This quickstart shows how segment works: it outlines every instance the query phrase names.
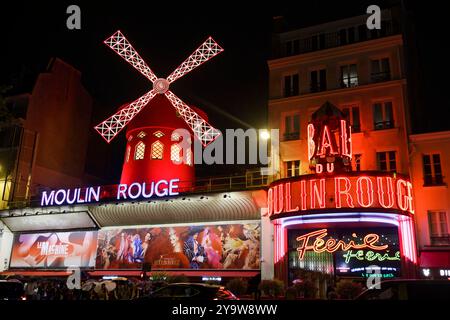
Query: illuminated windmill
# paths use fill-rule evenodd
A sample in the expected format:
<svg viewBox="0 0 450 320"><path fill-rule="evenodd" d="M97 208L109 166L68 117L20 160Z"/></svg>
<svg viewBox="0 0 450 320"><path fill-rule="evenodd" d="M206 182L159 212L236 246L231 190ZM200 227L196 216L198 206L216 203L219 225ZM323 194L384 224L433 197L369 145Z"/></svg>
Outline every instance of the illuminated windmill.
<svg viewBox="0 0 450 320"><path fill-rule="evenodd" d="M148 66L121 32L119 30L103 42L107 45L128 62L148 79L152 82L153 86L147 93L129 104L122 107L114 114L96 126L94 127L108 143L151 101L157 95L163 95L167 98L195 135L201 142L205 146L212 142L220 135L220 131L211 126L204 118L187 105L172 92L169 89L170 84L223 51L223 49L210 37L196 50L177 68L166 78L158 78Z"/></svg>

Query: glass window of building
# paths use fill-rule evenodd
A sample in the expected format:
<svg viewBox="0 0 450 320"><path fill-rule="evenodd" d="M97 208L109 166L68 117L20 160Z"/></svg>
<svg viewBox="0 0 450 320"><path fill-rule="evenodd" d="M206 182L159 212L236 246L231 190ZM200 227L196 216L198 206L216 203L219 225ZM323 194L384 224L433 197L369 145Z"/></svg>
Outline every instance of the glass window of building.
<svg viewBox="0 0 450 320"><path fill-rule="evenodd" d="M389 101L385 102L375 103L373 106L373 112L374 130L380 130L394 128L394 122L393 109L392 102Z"/></svg>
<svg viewBox="0 0 450 320"><path fill-rule="evenodd" d="M350 64L348 65L342 65L340 68L340 84L342 88L346 88L353 87L358 85L358 81L357 66L356 64Z"/></svg>
<svg viewBox="0 0 450 320"><path fill-rule="evenodd" d="M429 226L430 240L431 244L436 246L443 245L450 245L450 236L448 230L448 222L447 213L444 211L428 211L428 220Z"/></svg>
<svg viewBox="0 0 450 320"><path fill-rule="evenodd" d="M299 75L297 74L291 74L293 75L288 75L284 77L284 97L288 97L295 96L299 95Z"/></svg>
<svg viewBox="0 0 450 320"><path fill-rule="evenodd" d="M301 114L298 113L294 114L286 115L284 119L284 141L294 140L298 140L300 137L300 115Z"/></svg>
<svg viewBox="0 0 450 320"><path fill-rule="evenodd" d="M357 106L347 106L349 107L344 107L342 110L348 122L349 121L350 122L352 133L356 133L361 132L360 116L359 107Z"/></svg>
<svg viewBox="0 0 450 320"><path fill-rule="evenodd" d="M434 185L440 185L444 184L442 172L440 154L427 154L423 156L423 162L424 184L425 186Z"/></svg>
<svg viewBox="0 0 450 320"><path fill-rule="evenodd" d="M388 172L397 170L396 161L396 152L394 151L389 151L387 152L377 152L377 162L378 170L383 171L388 171Z"/></svg>
<svg viewBox="0 0 450 320"><path fill-rule="evenodd" d="M371 60L371 80L372 82L376 82L387 81L391 79L391 75L390 68L389 58L381 58L383 59L379 59Z"/></svg>

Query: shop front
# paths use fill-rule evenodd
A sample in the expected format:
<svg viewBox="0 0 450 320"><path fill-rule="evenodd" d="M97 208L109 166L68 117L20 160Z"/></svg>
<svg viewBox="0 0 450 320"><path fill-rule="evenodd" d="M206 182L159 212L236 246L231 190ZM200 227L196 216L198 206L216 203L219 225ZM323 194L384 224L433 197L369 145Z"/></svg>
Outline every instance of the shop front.
<svg viewBox="0 0 450 320"><path fill-rule="evenodd" d="M417 260L414 233L413 217L414 211L411 184L406 177L380 172L354 172L343 175L308 175L276 181L270 187L268 194L268 213L274 226L274 241L275 277L291 283L306 271L314 272L332 277L366 278L372 276L385 278L414 277Z"/></svg>
<svg viewBox="0 0 450 320"><path fill-rule="evenodd" d="M206 278L253 277L260 273L261 213L261 204L265 203L265 190L219 193L207 193L199 195L187 195L157 199L126 202L96 202L84 205L65 205L11 210L0 218L9 231L4 233L2 250L10 250L8 269L4 275L17 274L25 276L67 276L74 269L79 269L85 274L93 277L116 276L131 276L140 277L144 271L158 272L169 275L185 275L196 280Z"/></svg>

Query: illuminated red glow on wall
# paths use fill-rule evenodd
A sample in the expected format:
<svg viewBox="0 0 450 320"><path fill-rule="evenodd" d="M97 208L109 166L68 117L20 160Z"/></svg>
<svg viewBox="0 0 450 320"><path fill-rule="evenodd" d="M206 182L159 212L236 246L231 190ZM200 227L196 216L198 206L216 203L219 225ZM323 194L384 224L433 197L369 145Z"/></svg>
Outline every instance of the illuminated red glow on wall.
<svg viewBox="0 0 450 320"><path fill-rule="evenodd" d="M364 208L375 208L390 209L404 212L407 214L414 214L412 191L412 184L404 178L399 178L395 179L387 175L384 176L380 175L376 176L364 175L359 175L343 177L341 176L316 179L310 177L284 182L278 182L269 189L268 196L268 214L274 219L278 214L291 212L321 209Z"/></svg>

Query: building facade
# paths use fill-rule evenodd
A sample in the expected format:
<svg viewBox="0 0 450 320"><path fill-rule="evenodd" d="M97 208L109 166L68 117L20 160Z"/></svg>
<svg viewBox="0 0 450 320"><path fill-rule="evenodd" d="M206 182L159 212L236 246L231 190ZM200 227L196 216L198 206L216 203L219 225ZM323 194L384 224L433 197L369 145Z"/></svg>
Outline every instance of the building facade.
<svg viewBox="0 0 450 320"><path fill-rule="evenodd" d="M376 272L381 277L415 277L418 262L415 242L414 213L408 142L409 127L407 101L407 85L403 61L403 39L392 11L383 11L382 30L368 30L365 24L366 16L362 16L297 30L279 33L275 37L277 56L268 62L270 74L269 128L280 128L279 179L271 184L268 195L271 218L275 231L275 276L289 283L309 272L329 275L329 279L336 277L367 277ZM376 237L378 246L367 246L366 239ZM338 161L347 161L345 170L338 170ZM325 125L317 125L317 118L326 117ZM347 132L344 128L348 124L352 127ZM344 126L333 125L336 121Z"/></svg>

